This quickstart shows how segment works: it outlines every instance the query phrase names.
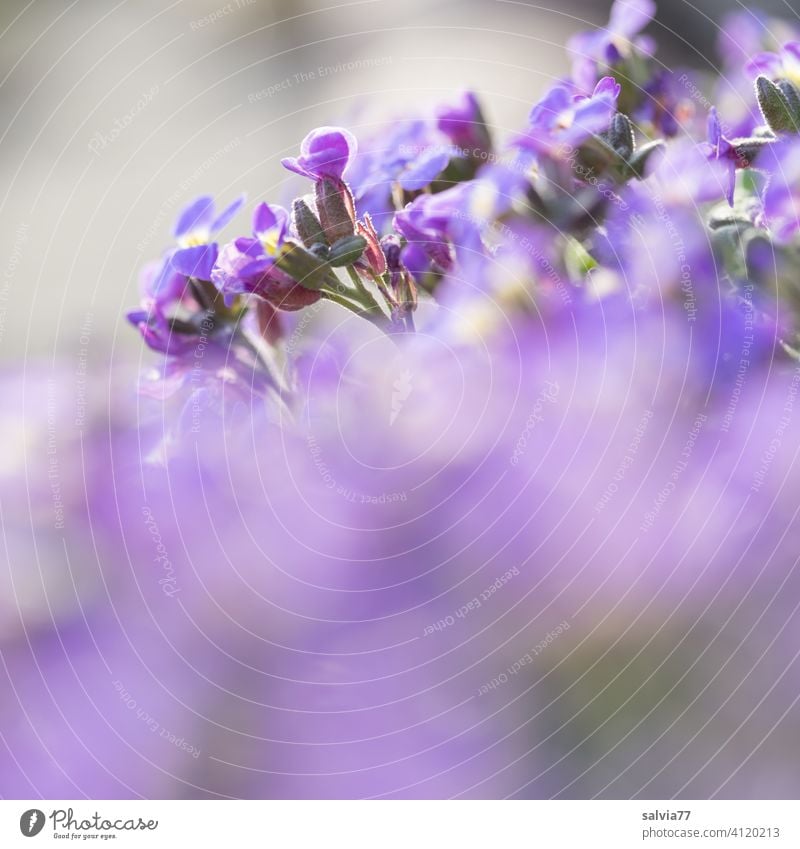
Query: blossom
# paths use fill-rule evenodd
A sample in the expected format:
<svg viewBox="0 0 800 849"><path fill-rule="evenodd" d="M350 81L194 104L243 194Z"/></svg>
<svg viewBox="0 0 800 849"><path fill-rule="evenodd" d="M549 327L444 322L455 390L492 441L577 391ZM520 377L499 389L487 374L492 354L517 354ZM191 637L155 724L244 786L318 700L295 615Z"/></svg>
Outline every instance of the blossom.
<svg viewBox="0 0 800 849"><path fill-rule="evenodd" d="M762 52L753 57L745 66L747 71L753 79L761 75L766 76L773 80L786 79L796 85L800 85L800 41L791 41L783 44L777 52L768 51Z"/></svg>
<svg viewBox="0 0 800 849"><path fill-rule="evenodd" d="M357 143L355 138L348 130L337 127L321 127L309 133L301 144L301 153L299 157L282 158L281 164L290 171L316 181L326 177L341 181L357 151Z"/></svg>
<svg viewBox="0 0 800 849"><path fill-rule="evenodd" d="M735 174L737 166L741 164L741 157L734 146L723 134L721 124L716 109L712 106L708 118L708 152L710 157L724 164L726 171L726 185L725 196L729 204L733 207L735 184Z"/></svg>
<svg viewBox="0 0 800 849"><path fill-rule="evenodd" d="M228 300L239 294L254 294L281 310L296 310L311 304L320 299L320 293L299 284L276 265L280 253L285 247L292 248L288 238L289 224L289 214L284 208L263 203L256 208L253 218L253 238L246 237L238 239L223 248L211 275L213 282Z"/></svg>
<svg viewBox="0 0 800 849"><path fill-rule="evenodd" d="M607 26L573 36L568 43L568 50L574 54L573 67L573 78L578 86L586 90L593 88L598 80L600 70L611 67L630 55L634 50L647 55L651 54L654 48L652 40L648 37L638 35L655 16L655 3L651 0L615 0Z"/></svg>
<svg viewBox="0 0 800 849"><path fill-rule="evenodd" d="M798 213L798 186L800 186L800 141L792 138L781 142L771 150L773 154L771 170L772 174L763 196L763 208L767 223L771 231L782 241L787 241L800 231L800 217Z"/></svg>
<svg viewBox="0 0 800 849"><path fill-rule="evenodd" d="M224 228L233 218L245 201L243 195L216 216L213 197L201 196L191 203L180 213L174 232L179 247L169 255L169 265L181 275L210 281L210 275L218 254L218 244L211 240L213 236Z"/></svg>
<svg viewBox="0 0 800 849"><path fill-rule="evenodd" d="M519 148L538 154L561 156L570 153L590 137L607 129L616 110L616 102L621 88L612 77L605 77L598 82L590 96L575 94L568 86L559 84L553 87L532 109L527 130L515 138L514 143Z"/></svg>
<svg viewBox="0 0 800 849"><path fill-rule="evenodd" d="M395 209L392 196L395 185L403 191L411 193L425 189L445 170L453 157L457 154L448 138L438 131L430 120L402 119L389 122L371 135L360 139L358 152L348 173L348 180L353 191L357 208L363 213L369 213L382 233L390 223Z"/></svg>
<svg viewBox="0 0 800 849"><path fill-rule="evenodd" d="M451 104L446 104L439 107L436 113L438 129L448 137L456 146L477 156L481 155L490 150L492 146L487 126L476 94L471 91L464 91L460 96L458 100Z"/></svg>
<svg viewBox="0 0 800 849"><path fill-rule="evenodd" d="M692 82L660 74L640 33L653 15L651 2L619 0L607 29L576 38L575 79L558 83L534 106L526 129L512 138L510 159L495 162L480 106L470 93L428 115L382 128L359 149L348 131L327 126L311 132L287 168L314 181L314 196L294 199L291 211L262 202L249 235L218 249L210 283L164 261L144 273L142 306L129 316L161 358L156 369L161 404L146 396L122 429L85 446L97 472L87 492L72 492L66 511L98 553L97 592L49 619L43 603L4 633L2 684L17 697L0 706L0 791L131 795L279 797L545 797L794 795L800 788L790 743L797 737L797 523L800 308L796 297L800 160L797 136L749 128L742 138L721 123L728 110L709 105L707 138L683 110ZM188 260L207 260L217 220L201 202L178 225ZM153 735L126 705L131 697L163 727L180 729L193 753ZM16 451L7 481L0 467L0 495L22 491ZM49 507L52 494L38 464L34 498ZM49 686L67 693L75 675L83 685L56 707ZM58 443L59 434L44 411L44 439Z"/></svg>

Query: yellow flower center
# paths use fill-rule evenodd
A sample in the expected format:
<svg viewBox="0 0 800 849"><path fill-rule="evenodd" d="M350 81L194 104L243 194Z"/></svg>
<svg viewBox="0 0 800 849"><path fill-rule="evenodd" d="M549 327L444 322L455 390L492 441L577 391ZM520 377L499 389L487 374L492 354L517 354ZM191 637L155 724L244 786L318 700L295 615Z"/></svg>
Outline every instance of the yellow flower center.
<svg viewBox="0 0 800 849"><path fill-rule="evenodd" d="M278 234L277 230L273 230L265 234L262 234L261 239L261 243L267 255L272 256L276 254L278 247Z"/></svg>

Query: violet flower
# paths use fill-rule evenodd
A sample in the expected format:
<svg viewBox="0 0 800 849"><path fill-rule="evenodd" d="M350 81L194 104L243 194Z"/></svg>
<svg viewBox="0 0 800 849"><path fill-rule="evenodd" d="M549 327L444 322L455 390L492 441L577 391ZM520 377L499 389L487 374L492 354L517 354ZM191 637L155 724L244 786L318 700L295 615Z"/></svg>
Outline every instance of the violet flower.
<svg viewBox="0 0 800 849"><path fill-rule="evenodd" d="M733 144L724 136L716 108L712 107L709 112L708 121L708 156L724 164L726 176L726 185L725 196L730 206L734 204L735 176L737 167L741 162L741 158Z"/></svg>
<svg viewBox="0 0 800 849"><path fill-rule="evenodd" d="M513 145L536 154L563 157L567 156L590 137L607 130L615 111L620 87L612 77L605 77L598 82L590 96L578 95L565 85L556 85L532 108L527 131L515 138Z"/></svg>
<svg viewBox="0 0 800 849"><path fill-rule="evenodd" d="M577 34L569 40L567 48L574 55L573 66L573 77L577 85L586 90L591 90L598 81L601 73L636 51L648 56L654 51L654 42L648 37L638 35L654 17L656 8L654 0L615 0L612 7L608 26Z"/></svg>
<svg viewBox="0 0 800 849"><path fill-rule="evenodd" d="M777 52L768 51L762 52L753 57L744 67L753 79L763 74L773 80L786 79L796 85L800 85L800 41L791 41L783 44Z"/></svg>
<svg viewBox="0 0 800 849"><path fill-rule="evenodd" d="M321 127L310 132L301 143L301 153L299 157L289 157L281 160L281 164L290 171L316 181L326 177L341 181L356 154L357 142L354 136L346 129L335 127Z"/></svg>
<svg viewBox="0 0 800 849"><path fill-rule="evenodd" d="M262 203L256 208L253 218L253 238L241 238L227 245L222 249L211 275L213 282L229 302L238 294L253 294L282 310L297 310L314 303L321 297L320 293L304 287L291 278L276 265L280 252L288 245L289 213L281 207Z"/></svg>
<svg viewBox="0 0 800 849"><path fill-rule="evenodd" d="M210 280L210 275L218 254L218 244L211 239L230 222L245 202L243 195L216 216L213 198L206 196L198 198L183 210L178 219L174 232L179 247L169 256L169 263L179 274L203 280Z"/></svg>
<svg viewBox="0 0 800 849"><path fill-rule="evenodd" d="M440 106L436 111L438 129L450 139L453 144L472 155L481 159L492 147L490 135L476 94L471 91L464 91L456 102Z"/></svg>

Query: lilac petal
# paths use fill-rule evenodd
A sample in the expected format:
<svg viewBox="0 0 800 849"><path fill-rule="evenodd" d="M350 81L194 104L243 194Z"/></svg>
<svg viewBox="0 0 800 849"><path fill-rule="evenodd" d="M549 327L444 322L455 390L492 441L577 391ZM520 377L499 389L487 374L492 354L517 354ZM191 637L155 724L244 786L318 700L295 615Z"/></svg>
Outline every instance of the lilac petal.
<svg viewBox="0 0 800 849"><path fill-rule="evenodd" d="M604 76L596 85L593 92L592 97L603 96L610 97L615 103L621 91L621 86L613 76Z"/></svg>
<svg viewBox="0 0 800 849"><path fill-rule="evenodd" d="M450 160L449 152L432 149L422 154L399 178L399 185L406 191L417 191L426 187L446 168Z"/></svg>
<svg viewBox="0 0 800 849"><path fill-rule="evenodd" d="M635 41L636 50L648 57L653 57L657 50L657 42L655 38L647 35L641 35Z"/></svg>
<svg viewBox="0 0 800 849"><path fill-rule="evenodd" d="M782 52L790 57L794 60L800 62L800 42L796 42L788 42L782 45Z"/></svg>
<svg viewBox="0 0 800 849"><path fill-rule="evenodd" d="M282 236L288 225L289 216L287 211L283 207L270 205L266 203L261 203L255 210L253 218L253 232L258 236L268 233L275 228L279 228Z"/></svg>
<svg viewBox="0 0 800 849"><path fill-rule="evenodd" d="M126 312L126 317L127 321L137 328L143 323L147 322L149 311L144 309L137 309Z"/></svg>
<svg viewBox="0 0 800 849"><path fill-rule="evenodd" d="M578 128L585 133L593 134L602 132L607 129L616 110L616 103L605 98L595 98L579 105L575 113L573 128Z"/></svg>
<svg viewBox="0 0 800 849"><path fill-rule="evenodd" d="M722 136L721 124L717 112L716 107L712 106L709 112L707 123L707 132L709 144L718 152L720 143Z"/></svg>
<svg viewBox="0 0 800 849"><path fill-rule="evenodd" d="M259 257L265 252L261 243L258 239L247 237L240 237L234 241L234 246L239 253L252 257Z"/></svg>
<svg viewBox="0 0 800 849"><path fill-rule="evenodd" d="M529 123L534 127L549 128L555 121L558 115L571 107L572 103L571 93L564 85L556 85L532 108L529 118Z"/></svg>
<svg viewBox="0 0 800 849"><path fill-rule="evenodd" d="M357 150L357 143L355 137L348 131L342 128L332 127L322 127L308 134L301 145L301 152L303 156L319 176L329 176L341 179L344 171Z"/></svg>
<svg viewBox="0 0 800 849"><path fill-rule="evenodd" d="M171 262L171 256L168 256L161 264L155 275L150 278L143 287L145 294L161 307L180 301L183 296L186 286L186 277L175 269Z"/></svg>
<svg viewBox="0 0 800 849"><path fill-rule="evenodd" d="M215 242L207 245L202 245L178 250L173 254L170 261L174 269L185 276L207 281L211 280L211 274L218 255L218 247Z"/></svg>
<svg viewBox="0 0 800 849"><path fill-rule="evenodd" d="M614 34L629 37L639 32L646 27L655 16L656 8L654 0L615 0L611 12L608 29Z"/></svg>
<svg viewBox="0 0 800 849"><path fill-rule="evenodd" d="M239 273L242 278L250 278L264 273L270 269L274 264L274 260L268 257L266 258L257 260L243 266Z"/></svg>
<svg viewBox="0 0 800 849"><path fill-rule="evenodd" d="M734 200L736 176L736 170L735 165L731 162L726 175L725 197L732 208L734 205Z"/></svg>
<svg viewBox="0 0 800 849"><path fill-rule="evenodd" d="M357 143L355 137L346 129L334 127L322 127L314 130L306 136L301 145L301 157L282 159L281 164L289 170L315 180L326 176L341 180L357 151Z"/></svg>
<svg viewBox="0 0 800 849"><path fill-rule="evenodd" d="M223 229L230 222L246 201L246 195L243 194L227 207L213 222L210 229L211 233L215 233Z"/></svg>
<svg viewBox="0 0 800 849"><path fill-rule="evenodd" d="M754 78L761 75L773 78L780 76L782 69L782 63L781 59L777 54L769 52L765 52L755 55L745 66L745 71Z"/></svg>
<svg viewBox="0 0 800 849"><path fill-rule="evenodd" d="M200 196L183 209L179 216L174 232L175 237L179 239L196 229L203 228L210 228L214 217L214 199L209 196Z"/></svg>
<svg viewBox="0 0 800 849"><path fill-rule="evenodd" d="M288 170L301 176L311 179L315 179L315 175L312 173L304 166L299 158L292 157L289 157L281 159L281 165Z"/></svg>

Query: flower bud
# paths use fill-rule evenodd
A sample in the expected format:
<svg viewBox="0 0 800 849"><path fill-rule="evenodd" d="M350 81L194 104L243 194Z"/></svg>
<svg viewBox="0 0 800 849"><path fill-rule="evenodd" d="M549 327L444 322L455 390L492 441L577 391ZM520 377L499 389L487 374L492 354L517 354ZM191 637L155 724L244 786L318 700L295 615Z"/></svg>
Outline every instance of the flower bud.
<svg viewBox="0 0 800 849"><path fill-rule="evenodd" d="M378 234L368 213L366 213L362 221L357 222L356 229L358 234L366 240L366 247L360 262L369 272L378 277L382 276L387 271L387 265Z"/></svg>
<svg viewBox="0 0 800 849"><path fill-rule="evenodd" d="M322 229L329 244L332 244L355 233L355 207L353 197L347 184L342 181L326 176L317 181L315 187L317 210Z"/></svg>
<svg viewBox="0 0 800 849"><path fill-rule="evenodd" d="M304 245L309 248L317 243L328 244L318 218L307 202L302 198L298 198L293 202L292 211L294 227Z"/></svg>
<svg viewBox="0 0 800 849"><path fill-rule="evenodd" d="M416 285L411 274L404 265L401 258L401 244L396 235L388 235L382 240L381 244L386 259L387 267L390 277L390 283L400 314L407 314L415 310L418 303Z"/></svg>
<svg viewBox="0 0 800 849"><path fill-rule="evenodd" d="M361 235L352 235L341 239L331 246L328 256L328 261L331 266L338 267L343 267L353 265L362 255L367 244L366 240Z"/></svg>
<svg viewBox="0 0 800 849"><path fill-rule="evenodd" d="M608 133L608 140L610 145L614 150L623 160L628 161L632 156L635 150L635 142L633 128L629 119L625 114L617 112L613 118Z"/></svg>

